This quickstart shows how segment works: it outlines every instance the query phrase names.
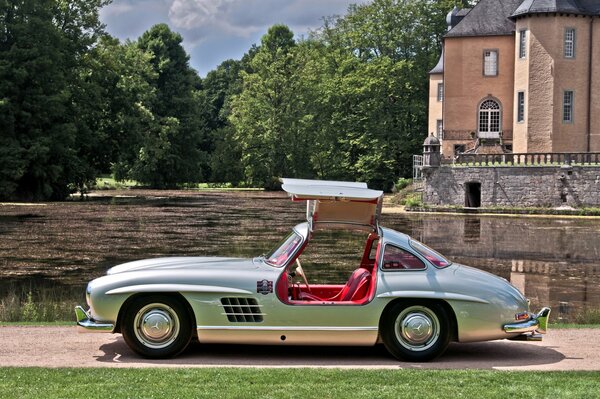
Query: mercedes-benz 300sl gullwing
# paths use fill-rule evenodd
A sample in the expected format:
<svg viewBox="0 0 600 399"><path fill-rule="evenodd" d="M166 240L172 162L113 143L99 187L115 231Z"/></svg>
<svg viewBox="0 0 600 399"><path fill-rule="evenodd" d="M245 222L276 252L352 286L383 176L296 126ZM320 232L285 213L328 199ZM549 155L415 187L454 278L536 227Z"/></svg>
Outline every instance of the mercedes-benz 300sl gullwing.
<svg viewBox="0 0 600 399"><path fill-rule="evenodd" d="M294 201L306 201L308 220L299 224L268 254L250 259L219 257L176 257L140 260L116 266L108 270L107 275L89 282L86 293L89 309L75 308L79 330L120 333L132 350L147 358L162 358L174 356L183 351L195 336L201 344L220 343L278 345L352 345L371 346L381 341L393 356L406 361L428 361L443 353L450 341L467 342L502 339L540 340L546 331L550 308L531 314L528 301L519 290L504 279L470 267L453 263L432 249L404 234L379 225L383 192L369 189L365 183L283 179L282 187ZM314 235L323 230L353 230L364 237L362 255L348 271L347 280L336 284L310 284L302 267L303 257Z"/></svg>

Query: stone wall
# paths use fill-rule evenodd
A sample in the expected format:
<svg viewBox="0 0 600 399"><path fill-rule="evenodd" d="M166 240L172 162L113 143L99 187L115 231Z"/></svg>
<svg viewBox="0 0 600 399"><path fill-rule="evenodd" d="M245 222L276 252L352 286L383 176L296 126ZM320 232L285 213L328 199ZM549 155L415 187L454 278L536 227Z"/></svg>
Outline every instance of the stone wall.
<svg viewBox="0 0 600 399"><path fill-rule="evenodd" d="M424 203L430 205L465 205L467 183L480 183L480 207L502 206L507 207L556 207L565 205L575 207L583 207L600 206L600 166L502 167L461 167L443 166L438 168L432 167L423 168L423 173L425 181L423 199Z"/></svg>

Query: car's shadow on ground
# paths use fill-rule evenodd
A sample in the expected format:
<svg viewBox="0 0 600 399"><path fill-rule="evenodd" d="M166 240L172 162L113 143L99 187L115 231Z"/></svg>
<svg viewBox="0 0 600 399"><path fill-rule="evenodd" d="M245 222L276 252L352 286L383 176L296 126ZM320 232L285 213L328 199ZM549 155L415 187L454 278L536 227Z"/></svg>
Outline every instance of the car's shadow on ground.
<svg viewBox="0 0 600 399"><path fill-rule="evenodd" d="M170 367L185 366L235 366L246 367L250 366L265 367L356 367L360 368L381 367L451 369L463 369L467 368L484 369L545 365L559 362L566 357L552 348L525 342L497 341L466 344L451 344L444 355L432 362L424 363L416 363L400 362L390 356L382 344L372 347L326 347L304 346L261 346L239 345L204 345L194 342L181 354L173 359L159 360L144 359L130 350L121 337L100 347L104 354L96 359L100 362L116 363L131 366L153 367L160 366Z"/></svg>

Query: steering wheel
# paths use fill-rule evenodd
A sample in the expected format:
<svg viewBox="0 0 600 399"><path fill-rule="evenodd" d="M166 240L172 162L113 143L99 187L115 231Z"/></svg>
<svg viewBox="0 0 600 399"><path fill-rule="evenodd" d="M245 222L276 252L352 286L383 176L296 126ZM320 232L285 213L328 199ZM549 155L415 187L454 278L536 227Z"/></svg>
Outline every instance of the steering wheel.
<svg viewBox="0 0 600 399"><path fill-rule="evenodd" d="M296 275L301 276L306 286L307 291L310 292L311 292L309 284L307 280L307 278L303 270L300 262L298 258L296 260L297 267L296 265L295 273Z"/></svg>

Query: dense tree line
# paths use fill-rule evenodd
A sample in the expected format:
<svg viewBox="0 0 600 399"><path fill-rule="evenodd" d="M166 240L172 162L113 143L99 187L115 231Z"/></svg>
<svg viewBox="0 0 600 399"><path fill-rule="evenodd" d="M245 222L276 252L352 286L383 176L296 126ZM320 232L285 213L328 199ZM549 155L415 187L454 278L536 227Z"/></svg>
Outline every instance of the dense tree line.
<svg viewBox="0 0 600 399"><path fill-rule="evenodd" d="M428 70L436 63L445 27L445 16L457 0L375 0L368 4L351 6L345 16L326 19L321 29L298 41L286 26L275 24L241 60L226 60L202 80L191 67L180 36L162 23L151 28L135 41L122 43L106 34L97 14L110 0L0 0L0 199L63 199L71 192L88 190L99 174L111 173L118 179L133 179L154 187L172 187L187 183L206 181L270 187L282 176L328 179L363 180L387 189L397 177L410 175L412 153L418 153L427 128Z"/></svg>

